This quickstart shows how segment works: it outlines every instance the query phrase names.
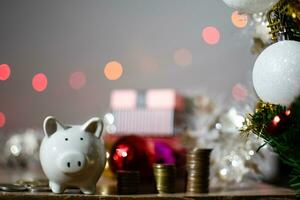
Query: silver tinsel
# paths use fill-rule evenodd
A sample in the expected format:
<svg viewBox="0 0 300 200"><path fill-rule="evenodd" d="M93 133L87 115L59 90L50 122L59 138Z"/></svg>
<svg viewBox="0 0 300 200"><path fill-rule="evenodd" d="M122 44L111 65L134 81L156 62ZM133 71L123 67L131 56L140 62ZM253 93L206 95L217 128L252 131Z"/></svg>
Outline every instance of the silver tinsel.
<svg viewBox="0 0 300 200"><path fill-rule="evenodd" d="M228 186L228 183L240 183L249 179L257 179L261 178L268 179L272 177L276 171L277 158L272 153L271 149L267 146L266 146L258 152L255 151L263 144L263 141L256 136L250 135L247 137L240 134L239 128L242 127L244 119L244 113L239 113L237 109L233 107L227 109L220 106L212 107L213 103L205 103L209 105L209 109L204 109L196 104L193 104L193 111L190 117L190 122L187 133L192 139L190 140L197 140L196 146L202 148L214 148L211 157L211 184L214 186ZM194 101L197 101L200 97L194 97ZM187 143L187 147L190 147Z"/></svg>
<svg viewBox="0 0 300 200"><path fill-rule="evenodd" d="M17 132L19 133L12 134L7 140L4 147L4 159L5 163L3 163L9 167L30 167L30 165L37 165L39 162L39 149L40 143L43 137L43 134L41 130L27 129L28 130Z"/></svg>
<svg viewBox="0 0 300 200"><path fill-rule="evenodd" d="M258 54L272 43L271 37L272 36L268 33L272 30L268 27L269 23L267 19L266 14L267 13L261 13L256 13L251 15L250 18L251 19L250 24L254 29L253 38L253 42L252 46L251 51L253 54Z"/></svg>

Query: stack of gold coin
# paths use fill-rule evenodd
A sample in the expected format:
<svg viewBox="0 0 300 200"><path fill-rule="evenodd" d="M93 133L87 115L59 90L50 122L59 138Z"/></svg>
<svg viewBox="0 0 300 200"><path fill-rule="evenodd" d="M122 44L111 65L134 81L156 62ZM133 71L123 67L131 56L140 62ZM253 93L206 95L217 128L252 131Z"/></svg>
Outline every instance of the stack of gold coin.
<svg viewBox="0 0 300 200"><path fill-rule="evenodd" d="M154 169L154 173L156 184L156 188L159 194L172 193L176 192L175 191L175 187L176 171L175 165L171 164L154 164L153 169Z"/></svg>
<svg viewBox="0 0 300 200"><path fill-rule="evenodd" d="M208 193L209 191L209 172L210 154L212 150L213 149L201 149L197 148L190 151L187 155L187 192L196 193Z"/></svg>
<svg viewBox="0 0 300 200"><path fill-rule="evenodd" d="M140 173L137 171L129 171L119 170L121 171L117 171L117 181L118 193L121 194L137 194L140 182Z"/></svg>

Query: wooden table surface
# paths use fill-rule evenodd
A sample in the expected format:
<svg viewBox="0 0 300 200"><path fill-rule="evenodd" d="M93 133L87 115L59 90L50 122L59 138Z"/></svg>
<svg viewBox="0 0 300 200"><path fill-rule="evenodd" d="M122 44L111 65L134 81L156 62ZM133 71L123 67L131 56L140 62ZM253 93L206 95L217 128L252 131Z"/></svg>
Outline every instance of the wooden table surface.
<svg viewBox="0 0 300 200"><path fill-rule="evenodd" d="M102 185L98 187L97 195L86 195L82 194L77 190L69 190L64 194L56 194L49 192L8 192L0 192L0 199L17 200L41 199L48 200L61 200L70 199L75 200L79 199L88 200L94 200L98 199L109 200L128 200L151 199L157 199L161 200L168 199L180 200L187 199L211 200L215 199L220 200L251 200L255 199L264 200L276 200L283 199L287 200L296 199L294 191L289 189L276 187L260 183L254 187L250 188L238 189L233 189L225 191L213 191L208 194L199 194L179 193L163 195L153 194L124 195L117 195L112 193L115 193L115 189L110 189Z"/></svg>
<svg viewBox="0 0 300 200"><path fill-rule="evenodd" d="M55 194L51 192L0 192L0 199L17 200L33 200L37 199L52 200L63 200L67 199L78 200L80 199L85 200L94 200L98 199L109 200L128 200L151 199L166 200L170 199L179 200L187 199L212 200L251 200L255 199L264 200L277 200L282 199L286 200L297 199L294 191L290 189L277 187L261 183L254 182L245 184L241 184L229 187L225 190L216 188L211 188L209 194L194 194L184 193L184 184L180 180L180 184L176 184L178 193L165 195L161 195L155 194L153 185L149 187L143 184L139 189L141 194L133 195L117 195L116 185L115 181L101 177L98 183L97 191L97 195L85 195L80 193L79 190L69 190L62 194ZM21 171L19 174L15 171L12 172L0 170L0 182L13 182L20 178L26 178L31 177L35 178L41 177L41 174L27 174Z"/></svg>

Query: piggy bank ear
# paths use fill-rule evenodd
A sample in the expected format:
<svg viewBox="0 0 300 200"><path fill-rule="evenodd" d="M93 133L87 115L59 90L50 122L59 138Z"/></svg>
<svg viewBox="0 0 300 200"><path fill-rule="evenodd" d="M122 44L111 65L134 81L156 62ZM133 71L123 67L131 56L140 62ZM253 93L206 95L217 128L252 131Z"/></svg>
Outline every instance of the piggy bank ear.
<svg viewBox="0 0 300 200"><path fill-rule="evenodd" d="M59 130L63 130L65 129L64 125L63 125L53 117L51 116L49 116L45 118L43 126L45 135L48 137L49 137L53 134Z"/></svg>
<svg viewBox="0 0 300 200"><path fill-rule="evenodd" d="M100 137L103 131L104 125L102 120L98 118L94 117L95 118L92 118L86 122L82 126L84 131L87 132L94 134L97 138L101 138Z"/></svg>

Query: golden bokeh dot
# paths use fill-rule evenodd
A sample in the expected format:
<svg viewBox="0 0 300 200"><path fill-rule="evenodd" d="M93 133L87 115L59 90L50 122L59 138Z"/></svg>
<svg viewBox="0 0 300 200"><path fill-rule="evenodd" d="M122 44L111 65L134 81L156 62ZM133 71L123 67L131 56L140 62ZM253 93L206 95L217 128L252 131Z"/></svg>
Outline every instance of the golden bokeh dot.
<svg viewBox="0 0 300 200"><path fill-rule="evenodd" d="M231 16L231 20L234 26L238 28L243 28L247 26L248 20L248 16L245 14L239 14L238 11L234 11Z"/></svg>
<svg viewBox="0 0 300 200"><path fill-rule="evenodd" d="M123 72L123 68L121 64L119 62L115 61L112 61L107 63L104 69L104 73L105 77L109 80L116 80L120 78L122 76Z"/></svg>

